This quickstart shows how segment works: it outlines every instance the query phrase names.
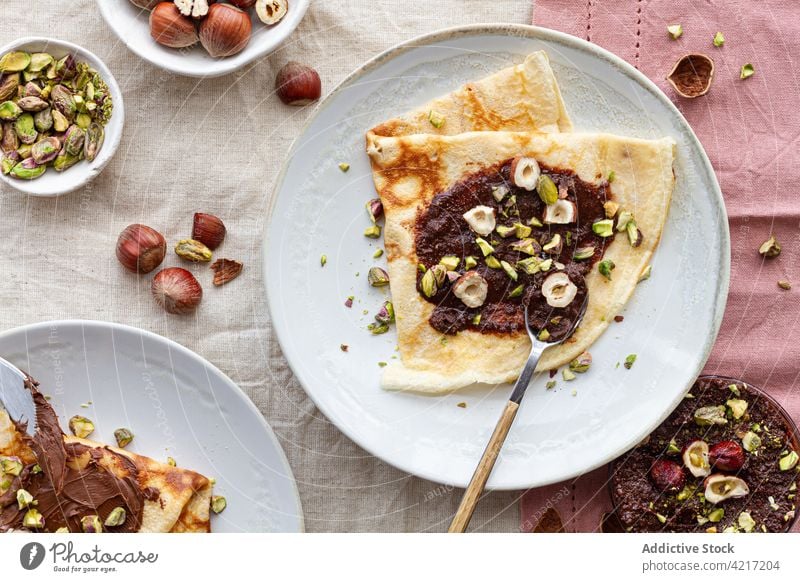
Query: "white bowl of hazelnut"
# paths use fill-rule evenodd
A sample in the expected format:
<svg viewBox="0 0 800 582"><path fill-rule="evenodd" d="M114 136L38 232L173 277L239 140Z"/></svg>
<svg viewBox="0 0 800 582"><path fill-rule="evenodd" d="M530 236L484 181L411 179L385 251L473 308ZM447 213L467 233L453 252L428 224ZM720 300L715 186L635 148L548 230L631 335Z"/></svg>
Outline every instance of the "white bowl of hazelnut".
<svg viewBox="0 0 800 582"><path fill-rule="evenodd" d="M97 0L98 7L104 19L121 41L134 53L157 66L180 75L196 77L213 77L228 74L269 53L279 46L298 25L307 10L310 0L228 0L224 2L213 0Z"/></svg>

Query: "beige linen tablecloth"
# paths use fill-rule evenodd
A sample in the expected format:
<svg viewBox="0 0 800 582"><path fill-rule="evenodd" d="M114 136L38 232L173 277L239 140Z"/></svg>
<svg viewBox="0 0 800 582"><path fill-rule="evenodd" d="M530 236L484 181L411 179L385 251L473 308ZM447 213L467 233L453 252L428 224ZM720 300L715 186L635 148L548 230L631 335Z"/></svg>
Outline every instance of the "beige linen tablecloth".
<svg viewBox="0 0 800 582"><path fill-rule="evenodd" d="M137 326L176 340L211 361L229 375L254 401L278 435L296 476L309 531L444 531L457 506L461 492L412 477L369 455L344 436L318 412L290 371L271 328L263 291L260 247L273 184L288 149L311 110L284 107L272 93L276 69L292 58L317 68L326 93L359 64L396 43L447 26L485 22L531 23L531 0L439 0L352 0L314 1L303 22L278 52L224 78L201 80L177 77L140 60L113 35L91 0L2 0L0 7L0 45L26 35L51 36L80 44L102 57L118 80L125 98L126 124L120 150L101 176L88 187L58 199L32 198L0 185L0 245L3 269L0 279L0 330L51 319L80 318L112 321ZM150 276L138 278L125 273L114 257L115 238L126 225L138 221L159 229L171 243L190 234L194 211L217 213L229 226L223 256L242 260L246 267L240 279L221 289L212 288L208 272L201 273L207 296L196 315L185 317L168 316L155 305L149 294ZM480 505L472 524L486 531L517 531L519 493L490 494ZM178 265L171 252L164 265Z"/></svg>

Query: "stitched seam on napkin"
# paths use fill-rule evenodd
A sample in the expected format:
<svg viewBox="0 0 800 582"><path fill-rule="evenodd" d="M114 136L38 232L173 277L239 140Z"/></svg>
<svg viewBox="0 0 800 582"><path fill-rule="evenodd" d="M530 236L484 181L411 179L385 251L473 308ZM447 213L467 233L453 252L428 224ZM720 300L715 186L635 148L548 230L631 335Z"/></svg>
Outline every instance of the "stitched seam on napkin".
<svg viewBox="0 0 800 582"><path fill-rule="evenodd" d="M587 15L586 38L587 41L591 41L591 26L592 4L592 0L588 0L587 5Z"/></svg>

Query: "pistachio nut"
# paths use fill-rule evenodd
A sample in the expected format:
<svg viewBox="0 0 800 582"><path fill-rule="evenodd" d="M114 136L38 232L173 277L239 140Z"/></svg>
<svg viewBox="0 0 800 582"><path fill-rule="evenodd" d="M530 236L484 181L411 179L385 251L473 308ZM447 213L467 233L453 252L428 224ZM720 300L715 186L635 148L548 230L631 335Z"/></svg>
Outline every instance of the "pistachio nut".
<svg viewBox="0 0 800 582"><path fill-rule="evenodd" d="M23 160L31 157L32 144L22 144L17 148L16 152L19 156Z"/></svg>
<svg viewBox="0 0 800 582"><path fill-rule="evenodd" d="M61 112L56 109L51 109L51 113L53 120L53 129L57 132L65 132L70 125L69 121Z"/></svg>
<svg viewBox="0 0 800 582"><path fill-rule="evenodd" d="M559 255L563 247L563 242L562 238L560 234L556 233L552 237L549 242L542 246L542 251L550 254Z"/></svg>
<svg viewBox="0 0 800 582"><path fill-rule="evenodd" d="M0 139L0 146L4 152L9 153L15 151L19 146L19 140L13 127L13 123L7 122L2 124L2 136Z"/></svg>
<svg viewBox="0 0 800 582"><path fill-rule="evenodd" d="M23 464L19 458L15 456L10 456L8 457L3 457L0 461L0 469L2 469L2 473L11 475L15 476L19 476L23 468Z"/></svg>
<svg viewBox="0 0 800 582"><path fill-rule="evenodd" d="M26 70L35 73L43 71L54 62L54 58L49 53L33 53L31 56L30 62Z"/></svg>
<svg viewBox="0 0 800 582"><path fill-rule="evenodd" d="M380 237L381 233L381 228L378 224L373 224L365 229L363 233L365 237L376 239Z"/></svg>
<svg viewBox="0 0 800 582"><path fill-rule="evenodd" d="M428 115L428 119L432 126L436 128L441 128L444 124L446 120L442 114L434 110L430 110Z"/></svg>
<svg viewBox="0 0 800 582"><path fill-rule="evenodd" d="M132 442L134 435L129 429L125 428L119 428L114 431L114 436L118 447L123 448Z"/></svg>
<svg viewBox="0 0 800 582"><path fill-rule="evenodd" d="M38 112L34 116L34 126L37 131L41 133L44 133L52 129L54 121L51 109L48 107Z"/></svg>
<svg viewBox="0 0 800 582"><path fill-rule="evenodd" d="M431 298L438 292L439 288L436 277L432 269L428 269L422 277L420 283L420 288L422 292L426 297Z"/></svg>
<svg viewBox="0 0 800 582"><path fill-rule="evenodd" d="M573 254L573 259L577 261L590 259L594 256L595 250L595 246L590 246L586 247L581 247L575 250Z"/></svg>
<svg viewBox="0 0 800 582"><path fill-rule="evenodd" d="M569 369L574 372L579 373L583 373L587 372L591 365L592 361L592 355L587 351L585 351L576 358L569 363Z"/></svg>
<svg viewBox="0 0 800 582"><path fill-rule="evenodd" d="M521 284L516 287L510 291L508 297L511 298L516 298L522 296L525 288L525 284Z"/></svg>
<svg viewBox="0 0 800 582"><path fill-rule="evenodd" d="M726 414L726 410L725 406L720 405L718 406L707 406L696 409L693 416L695 423L700 426L722 425L727 424Z"/></svg>
<svg viewBox="0 0 800 582"><path fill-rule="evenodd" d="M81 112L76 115L75 124L83 130L87 130L92 122L92 119L90 114L83 112Z"/></svg>
<svg viewBox="0 0 800 582"><path fill-rule="evenodd" d="M535 217L531 217L527 223L533 227L535 227L539 228L543 227L543 223L537 218Z"/></svg>
<svg viewBox="0 0 800 582"><path fill-rule="evenodd" d="M54 137L49 137L41 140L34 144L31 151L31 156L35 163L39 165L43 165L55 159L59 154L61 147L59 139Z"/></svg>
<svg viewBox="0 0 800 582"><path fill-rule="evenodd" d="M518 274L515 268L507 262L501 259L500 264L502 268L509 277L514 281L518 281Z"/></svg>
<svg viewBox="0 0 800 582"><path fill-rule="evenodd" d="M80 161L80 156L74 156L62 151L56 158L53 163L53 167L56 171L61 172L71 167Z"/></svg>
<svg viewBox="0 0 800 582"><path fill-rule="evenodd" d="M555 204L558 200L558 189L553 180L547 175L543 174L539 176L536 188L540 198L546 205L550 205Z"/></svg>
<svg viewBox="0 0 800 582"><path fill-rule="evenodd" d="M24 514L23 519L23 527L30 529L43 529L45 526L45 521L44 517L37 509L31 508Z"/></svg>
<svg viewBox="0 0 800 582"><path fill-rule="evenodd" d="M23 112L20 106L16 103L12 101L4 101L0 106L0 119L7 121L14 120L18 118Z"/></svg>
<svg viewBox="0 0 800 582"><path fill-rule="evenodd" d="M492 256L488 256L485 260L487 267L494 269L501 269L502 267L500 262L496 257Z"/></svg>
<svg viewBox="0 0 800 582"><path fill-rule="evenodd" d="M504 185L500 185L491 189L492 195L496 202L501 202L510 192L508 187Z"/></svg>
<svg viewBox="0 0 800 582"><path fill-rule="evenodd" d="M531 238L524 238L510 244L511 248L517 251L531 256L539 254L542 250L541 245L535 240Z"/></svg>
<svg viewBox="0 0 800 582"><path fill-rule="evenodd" d="M625 232L628 224L634 220L632 213L626 210L621 210L618 214L617 219L616 230L619 232Z"/></svg>
<svg viewBox="0 0 800 582"><path fill-rule="evenodd" d="M379 323L389 324L395 322L395 313L393 305L391 301L385 301L375 316L375 320Z"/></svg>
<svg viewBox="0 0 800 582"><path fill-rule="evenodd" d="M34 112L42 111L48 107L48 103L39 97L35 96L27 96L18 100L17 104L23 111Z"/></svg>
<svg viewBox="0 0 800 582"><path fill-rule="evenodd" d="M216 514L218 514L225 510L227 503L225 496L212 496L211 501L211 510Z"/></svg>
<svg viewBox="0 0 800 582"><path fill-rule="evenodd" d="M453 271L457 270L459 266L461 261L459 257L454 255L448 255L443 257L442 258L439 264L443 265L448 271Z"/></svg>
<svg viewBox="0 0 800 582"><path fill-rule="evenodd" d="M116 527L124 524L126 520L127 516L126 511L123 507L115 507L108 515L104 522L104 526L109 527Z"/></svg>
<svg viewBox="0 0 800 582"><path fill-rule="evenodd" d="M632 220L628 222L626 227L626 231L629 242L632 247L637 247L641 245L643 238L643 236L641 232L638 228L635 222Z"/></svg>
<svg viewBox="0 0 800 582"><path fill-rule="evenodd" d="M747 410L748 406L747 401L740 399L729 399L726 403L727 406L731 411L733 418L738 420L743 417Z"/></svg>
<svg viewBox="0 0 800 582"><path fill-rule="evenodd" d="M383 215L383 206L381 200L377 198L369 200L366 204L366 209L371 221L374 223Z"/></svg>
<svg viewBox="0 0 800 582"><path fill-rule="evenodd" d="M611 274L616 266L612 260L608 259L605 259L598 264L598 270L606 279L611 280L612 276Z"/></svg>
<svg viewBox="0 0 800 582"><path fill-rule="evenodd" d="M23 113L18 117L14 123L14 128L20 141L24 144L33 144L36 140L38 136L38 132L36 131L33 116L29 113Z"/></svg>
<svg viewBox="0 0 800 582"><path fill-rule="evenodd" d="M529 275L532 275L540 271L541 260L537 257L534 256L521 260L516 263L516 267L524 272Z"/></svg>
<svg viewBox="0 0 800 582"><path fill-rule="evenodd" d="M44 174L47 168L45 165L39 165L31 158L27 158L13 166L10 172L11 176L19 179L28 180L32 180L37 178Z"/></svg>
<svg viewBox="0 0 800 582"><path fill-rule="evenodd" d="M797 452L792 449L789 453L780 458L779 463L779 467L781 471L788 471L792 469L797 466L799 457Z"/></svg>
<svg viewBox="0 0 800 582"><path fill-rule="evenodd" d="M496 232L503 238L507 238L511 236L515 233L515 229L510 226L501 225L496 226Z"/></svg>
<svg viewBox="0 0 800 582"><path fill-rule="evenodd" d="M724 508L716 508L708 513L707 520L712 523L717 523L721 521L725 514Z"/></svg>
<svg viewBox="0 0 800 582"><path fill-rule="evenodd" d="M376 322L368 325L367 328L373 335L377 335L385 333L389 331L389 325L385 323L380 323Z"/></svg>
<svg viewBox="0 0 800 582"><path fill-rule="evenodd" d="M549 340L551 336L550 332L546 329L542 329L537 336L537 340L545 342ZM548 388L551 388L552 386L549 386L550 382L548 382ZM553 382L553 386L555 385L555 382Z"/></svg>
<svg viewBox="0 0 800 582"><path fill-rule="evenodd" d="M638 279L637 283L644 281L650 278L652 271L652 267L651 265L647 265L642 271Z"/></svg>
<svg viewBox="0 0 800 582"><path fill-rule="evenodd" d="M17 88L20 83L20 77L19 73L9 73L2 76L0 80L0 102L3 102L14 97L17 93Z"/></svg>
<svg viewBox="0 0 800 582"><path fill-rule="evenodd" d="M68 88L61 84L57 84L51 89L50 99L54 108L60 112L65 118L71 122L75 117L77 110L76 102L72 93Z"/></svg>
<svg viewBox="0 0 800 582"><path fill-rule="evenodd" d="M29 53L20 51L8 52L0 58L0 72L6 73L11 72L17 72L25 70L31 64L31 56Z"/></svg>
<svg viewBox="0 0 800 582"><path fill-rule="evenodd" d="M78 63L72 54L69 54L64 57L55 63L55 75L62 80L68 80L74 78L78 69Z"/></svg>
<svg viewBox="0 0 800 582"><path fill-rule="evenodd" d="M200 242L192 239L183 239L178 242L174 249L176 254L183 259L195 262L210 262L212 258L212 252L207 246ZM74 127L80 131L75 125Z"/></svg>
<svg viewBox="0 0 800 582"><path fill-rule="evenodd" d="M68 129L64 137L64 149L67 154L74 156L80 156L83 150L85 138L85 132L79 127L73 124Z"/></svg>
<svg viewBox="0 0 800 582"><path fill-rule="evenodd" d="M480 249L484 257L488 257L490 255L494 252L494 247L487 241L481 237L478 237L474 240Z"/></svg>
<svg viewBox="0 0 800 582"><path fill-rule="evenodd" d="M9 175L14 166L18 164L20 157L15 151L2 157L2 160L0 160L0 169L3 175Z"/></svg>
<svg viewBox="0 0 800 582"><path fill-rule="evenodd" d="M379 267L373 267L369 269L368 276L368 284L374 287L378 287L385 286L389 284L389 277L387 272L383 269Z"/></svg>
<svg viewBox="0 0 800 582"><path fill-rule="evenodd" d="M89 515L81 517L81 528L84 533L103 533L103 525L98 515Z"/></svg>
<svg viewBox="0 0 800 582"><path fill-rule="evenodd" d="M468 270L475 268L477 265L477 260L475 257L471 256L466 256L464 260L465 269Z"/></svg>
<svg viewBox="0 0 800 582"><path fill-rule="evenodd" d="M76 415L69 419L69 428L72 433L79 438L86 438L94 431L95 427L92 421L82 416Z"/></svg>
<svg viewBox="0 0 800 582"><path fill-rule="evenodd" d="M742 444L744 449L748 452L752 453L758 450L762 443L761 438L755 433L749 430L742 438Z"/></svg>
<svg viewBox="0 0 800 582"><path fill-rule="evenodd" d="M42 94L42 90L39 85L34 82L28 82L23 86L22 91L22 97L37 97L41 98ZM20 104L21 108L23 106Z"/></svg>
<svg viewBox="0 0 800 582"><path fill-rule="evenodd" d="M738 517L737 521L741 529L746 533L750 533L755 529L756 523L749 512L741 512Z"/></svg>
<svg viewBox="0 0 800 582"><path fill-rule="evenodd" d="M609 200L604 203L604 212L607 219L613 219L616 215L619 209L619 203Z"/></svg>
<svg viewBox="0 0 800 582"><path fill-rule="evenodd" d="M613 219L604 219L594 222L592 225L592 231L597 235L604 238L610 237L614 235L613 226Z"/></svg>
<svg viewBox="0 0 800 582"><path fill-rule="evenodd" d="M26 508L26 507L30 507L34 502L34 496L26 490L21 488L17 490L16 497L17 502L19 511Z"/></svg>

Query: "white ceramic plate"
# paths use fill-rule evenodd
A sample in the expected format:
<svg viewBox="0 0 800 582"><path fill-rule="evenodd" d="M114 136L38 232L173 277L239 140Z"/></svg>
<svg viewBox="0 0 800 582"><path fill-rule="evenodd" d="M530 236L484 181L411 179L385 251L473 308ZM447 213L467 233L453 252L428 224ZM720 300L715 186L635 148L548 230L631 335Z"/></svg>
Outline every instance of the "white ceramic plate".
<svg viewBox="0 0 800 582"><path fill-rule="evenodd" d="M466 486L510 393L510 385L476 387L444 397L384 392L379 386L380 362L395 357L396 334L372 336L365 329L387 293L367 286L366 270L385 261L371 256L382 244L361 235L369 223L363 204L375 194L364 144L365 129L465 83L522 60L531 50L547 50L576 130L595 130L648 138L671 135L678 143L673 204L653 266L653 277L640 285L622 315L591 348L595 363L587 374L547 392L544 377L533 380L488 485L491 489L515 489L543 485L573 477L610 461L642 439L672 410L704 365L718 330L726 300L729 272L729 235L722 197L709 161L689 126L669 100L651 82L620 59L594 45L560 33L534 27L481 25L435 33L390 50L359 69L326 99L293 146L277 185L265 248L265 269L271 314L283 351L302 385L325 415L360 446L395 466L428 479L458 486ZM618 364L632 352L639 356L631 371ZM349 294L357 297L352 310L342 305ZM345 160L352 168L343 174L336 165ZM319 267L322 253L329 257L326 267ZM342 343L350 345L347 354L339 350Z"/></svg>
<svg viewBox="0 0 800 582"><path fill-rule="evenodd" d="M212 516L212 532L298 532L303 530L302 511L293 475L276 437L257 409L235 384L214 366L196 354L170 340L143 330L117 324L91 321L55 321L21 327L0 334L0 354L38 380L43 393L48 394L65 430L70 417L77 414L90 418L97 427L91 439L114 444L113 430L122 427L130 428L136 437L128 450L161 460L171 456L182 466L216 479L215 492L228 498L224 513Z"/></svg>
<svg viewBox="0 0 800 582"><path fill-rule="evenodd" d="M223 58L212 58L198 42L195 46L185 49L173 49L160 45L153 40L150 34L149 19L150 12L137 7L128 0L97 0L98 7L104 19L116 35L129 49L140 57L159 67L177 74L194 77L214 77L224 75L237 70L253 61L270 53L286 39L301 21L311 0L290 0L288 14L275 26L267 26L261 22L255 14L255 10L251 8L252 32L251 39L243 51L231 57Z"/></svg>
<svg viewBox="0 0 800 582"><path fill-rule="evenodd" d="M56 58L62 58L71 52L78 61L86 62L99 73L108 86L114 105L112 115L105 128L105 138L102 148L93 162L89 163L84 160L72 167L60 173L50 168L40 177L31 181L15 179L0 173L0 178L5 183L22 192L36 196L51 197L66 194L86 185L99 175L115 154L121 140L125 117L123 98L117 82L105 64L93 53L70 42L42 37L24 37L0 48L0 55L17 50L29 52L47 52Z"/></svg>

